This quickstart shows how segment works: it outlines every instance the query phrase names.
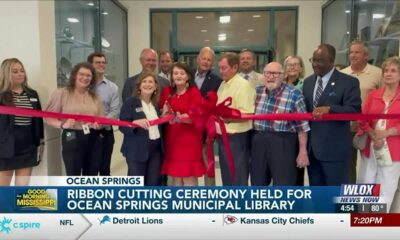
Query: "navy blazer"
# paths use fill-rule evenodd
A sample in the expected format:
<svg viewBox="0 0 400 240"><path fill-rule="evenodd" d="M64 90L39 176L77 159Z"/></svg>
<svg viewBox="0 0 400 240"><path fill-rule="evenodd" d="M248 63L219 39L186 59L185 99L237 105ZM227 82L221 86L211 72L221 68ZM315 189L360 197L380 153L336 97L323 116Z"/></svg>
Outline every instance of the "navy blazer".
<svg viewBox="0 0 400 240"><path fill-rule="evenodd" d="M308 147L309 151L313 151L314 156L321 161L347 161L351 160L352 142L350 126L350 121L310 121L310 126L311 130L309 133ZM355 78L349 75L340 72L335 69L316 106L330 106L330 113L361 113L361 103L359 81ZM314 109L313 104L313 94L317 76L314 74L304 79L303 93L305 100L307 111L311 113Z"/></svg>
<svg viewBox="0 0 400 240"><path fill-rule="evenodd" d="M149 154L149 142L150 144L149 134L148 130L138 127L134 128L124 127L119 127L119 129L124 135L124 136L121 148L121 153L126 157L127 161L140 162L146 162L148 158ZM132 122L134 120L146 118L145 113L143 112L141 100L136 97L129 97L123 104L120 113L120 120ZM160 112L157 106L155 106L158 116L160 116ZM158 126L160 133L160 137L162 136L161 125ZM161 143L162 145L162 139L160 139Z"/></svg>
<svg viewBox="0 0 400 240"><path fill-rule="evenodd" d="M10 158L14 156L15 150L14 122L14 115L6 115L0 114L0 158ZM38 147L40 144L40 140L44 138L44 134L43 119L41 118L33 117L31 124L31 128L34 144ZM41 110L41 106L40 102L39 97L36 91L30 88L23 90L26 92L32 106L36 110ZM8 93L12 99L11 92L7 92L0 95L0 105L5 105L3 100Z"/></svg>
<svg viewBox="0 0 400 240"><path fill-rule="evenodd" d="M210 70L211 71L208 71L206 75L203 83L200 89L200 90L202 97L205 97L208 91L213 91L217 92L222 80L219 76L215 74ZM195 71L194 75L196 73Z"/></svg>

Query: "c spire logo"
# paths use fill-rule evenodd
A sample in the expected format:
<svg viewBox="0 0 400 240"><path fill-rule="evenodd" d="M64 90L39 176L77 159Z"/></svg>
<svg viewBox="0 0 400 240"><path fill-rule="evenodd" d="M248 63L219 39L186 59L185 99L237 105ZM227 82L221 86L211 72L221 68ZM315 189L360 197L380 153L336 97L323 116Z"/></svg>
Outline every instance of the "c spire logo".
<svg viewBox="0 0 400 240"><path fill-rule="evenodd" d="M12 220L5 217L4 218L1 222L0 220L0 233L2 232L6 232L4 233L9 234L11 231L11 227L10 227Z"/></svg>

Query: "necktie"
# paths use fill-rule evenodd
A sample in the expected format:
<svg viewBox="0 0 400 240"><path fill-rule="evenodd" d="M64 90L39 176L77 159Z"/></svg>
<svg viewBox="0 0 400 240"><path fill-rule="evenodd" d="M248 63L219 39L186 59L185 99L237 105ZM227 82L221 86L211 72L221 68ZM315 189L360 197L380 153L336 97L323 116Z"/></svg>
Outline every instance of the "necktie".
<svg viewBox="0 0 400 240"><path fill-rule="evenodd" d="M317 105L320 97L321 97L323 90L322 82L322 78L320 77L318 77L317 84L317 91L316 91L313 103L313 107L316 108Z"/></svg>
<svg viewBox="0 0 400 240"><path fill-rule="evenodd" d="M246 74L244 77L246 80L249 80L249 75Z"/></svg>

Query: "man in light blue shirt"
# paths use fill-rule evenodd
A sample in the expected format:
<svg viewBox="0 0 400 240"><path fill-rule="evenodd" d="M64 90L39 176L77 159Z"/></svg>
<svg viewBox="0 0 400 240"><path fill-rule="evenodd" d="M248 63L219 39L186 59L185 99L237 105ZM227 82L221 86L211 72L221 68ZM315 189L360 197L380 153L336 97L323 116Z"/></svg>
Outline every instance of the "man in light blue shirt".
<svg viewBox="0 0 400 240"><path fill-rule="evenodd" d="M96 91L101 101L104 108L105 117L110 118L118 118L119 112L119 105L118 88L116 84L105 78L105 74L107 63L105 55L102 53L93 53L88 56L87 61L92 64L96 71ZM112 126L106 125L101 131L102 139L102 143L103 147L99 150L102 151L102 157L99 172L100 176L110 176L110 172L111 158L115 141Z"/></svg>

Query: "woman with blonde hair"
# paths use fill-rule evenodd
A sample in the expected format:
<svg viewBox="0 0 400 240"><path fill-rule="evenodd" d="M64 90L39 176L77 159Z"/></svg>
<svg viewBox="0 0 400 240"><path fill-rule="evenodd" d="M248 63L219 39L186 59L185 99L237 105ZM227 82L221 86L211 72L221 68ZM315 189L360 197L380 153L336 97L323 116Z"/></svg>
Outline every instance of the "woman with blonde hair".
<svg viewBox="0 0 400 240"><path fill-rule="evenodd" d="M289 85L293 85L301 91L302 91L303 85L303 80L305 73L304 63L301 57L299 56L288 56L284 61L283 65L285 74L285 80Z"/></svg>
<svg viewBox="0 0 400 240"><path fill-rule="evenodd" d="M28 185L32 171L32 167L36 166L40 163L43 153L44 139L43 122L41 118L35 118L15 115L6 115L0 114L0 186L5 186L10 185L12 177L15 172L15 185L18 186ZM0 76L0 105L7 106L14 106L18 108L23 108L41 110L41 104L37 92L28 86L27 81L27 76L22 62L16 58L10 58L3 61L1 65Z"/></svg>
<svg viewBox="0 0 400 240"><path fill-rule="evenodd" d="M366 146L361 152L362 161L361 162L358 183L377 183L381 184L380 192L380 196L385 198L387 205L387 209L389 212L398 185L400 174L400 119L375 119L373 120L359 121L359 130L356 135L367 134ZM392 57L385 60L382 66L383 87L370 91L363 106L363 113L380 114L400 114L400 57Z"/></svg>
<svg viewBox="0 0 400 240"><path fill-rule="evenodd" d="M304 67L304 63L301 57L299 56L288 56L284 61L283 67L285 76L284 79L286 83L293 86L298 89L302 92L303 90L303 86L304 82L303 80L305 73ZM297 173L296 186L303 186L304 184L304 180L305 168L297 168Z"/></svg>

